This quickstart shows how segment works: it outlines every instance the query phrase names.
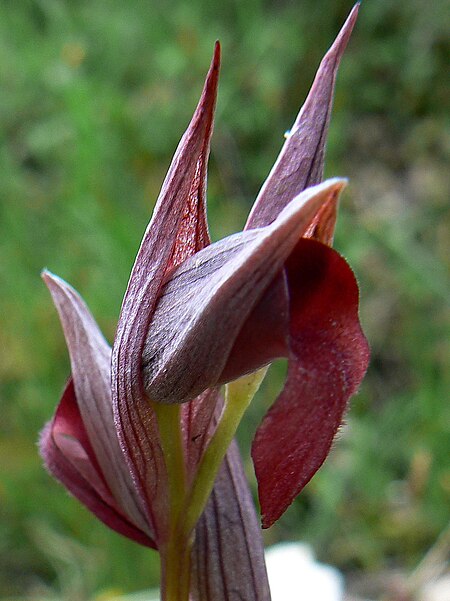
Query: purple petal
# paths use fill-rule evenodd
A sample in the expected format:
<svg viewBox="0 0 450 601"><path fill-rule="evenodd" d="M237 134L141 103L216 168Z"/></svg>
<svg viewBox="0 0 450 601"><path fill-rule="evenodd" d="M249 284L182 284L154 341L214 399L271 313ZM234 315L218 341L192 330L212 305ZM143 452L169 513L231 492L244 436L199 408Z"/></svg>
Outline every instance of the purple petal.
<svg viewBox="0 0 450 601"><path fill-rule="evenodd" d="M206 170L217 90L220 55L220 47L216 45L215 52L200 100L191 122L178 147L162 188L152 219L148 227L139 250L124 299L113 349L111 382L116 426L123 450L133 471L136 487L148 498L152 499L153 523L158 523L158 529L162 534L167 528L167 480L155 417L143 390L141 378L141 357L145 338L164 279L183 259L209 243L205 215L205 188Z"/></svg>
<svg viewBox="0 0 450 601"><path fill-rule="evenodd" d="M187 401L219 382L234 343L247 318L282 269L284 263L322 204L337 196L344 185L344 180L335 179L306 190L290 203L271 226L234 235L204 249L183 263L175 272L163 291L149 331L143 355L145 389L149 397L158 402L169 403ZM254 358L243 358L244 374L254 368Z"/></svg>
<svg viewBox="0 0 450 601"><path fill-rule="evenodd" d="M70 380L64 392L56 413L53 419L42 431L40 439L40 451L48 471L57 479L102 522L117 532L145 546L155 547L153 540L129 521L122 513L115 501L96 460L94 452L90 445L76 401L73 381Z"/></svg>
<svg viewBox="0 0 450 601"><path fill-rule="evenodd" d="M365 373L369 357L369 349L358 320L358 287L352 271L344 260L333 250L315 241L302 239L286 264L291 308L290 325L290 345L288 375L284 389L265 417L256 434L252 448L252 454L258 483L263 527L268 527L276 521L325 460L340 424L350 396L355 393Z"/></svg>
<svg viewBox="0 0 450 601"><path fill-rule="evenodd" d="M129 471L118 441L113 420L110 386L110 349L91 314L81 298L74 289L61 279L45 271L42 276L50 291L62 324L70 356L76 401L87 436L100 469L117 504L132 523L141 530L152 536L148 521L145 516L145 505L143 499L137 496Z"/></svg>
<svg viewBox="0 0 450 601"><path fill-rule="evenodd" d="M192 555L192 568L191 597L192 601L228 601L241 599L247 601L270 601L270 594L265 567L263 542L252 499L241 462L237 445L234 440L230 447L220 470L209 501L195 531L195 539Z"/></svg>
<svg viewBox="0 0 450 601"><path fill-rule="evenodd" d="M267 225L272 222L286 205L303 190L320 182L323 178L324 160L326 139L331 112L336 75L339 64L357 18L359 7L359 2L354 7L335 41L323 59L321 63L309 94L301 109L273 168L261 189L250 214L245 229L250 229Z"/></svg>

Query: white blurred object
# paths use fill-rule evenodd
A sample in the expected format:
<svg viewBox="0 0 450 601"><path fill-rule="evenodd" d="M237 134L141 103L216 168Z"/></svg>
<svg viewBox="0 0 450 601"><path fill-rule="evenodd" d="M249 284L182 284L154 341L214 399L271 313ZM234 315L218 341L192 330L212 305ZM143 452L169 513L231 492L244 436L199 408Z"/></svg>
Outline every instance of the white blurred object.
<svg viewBox="0 0 450 601"><path fill-rule="evenodd" d="M317 562L311 549L308 545L301 543L281 543L268 548L265 555L269 582L273 601L301 601L306 600L329 601L342 601L344 594L344 580L342 574L335 568Z"/></svg>
<svg viewBox="0 0 450 601"><path fill-rule="evenodd" d="M423 601L450 601L450 573L445 575L439 579L433 582L426 585L423 589Z"/></svg>

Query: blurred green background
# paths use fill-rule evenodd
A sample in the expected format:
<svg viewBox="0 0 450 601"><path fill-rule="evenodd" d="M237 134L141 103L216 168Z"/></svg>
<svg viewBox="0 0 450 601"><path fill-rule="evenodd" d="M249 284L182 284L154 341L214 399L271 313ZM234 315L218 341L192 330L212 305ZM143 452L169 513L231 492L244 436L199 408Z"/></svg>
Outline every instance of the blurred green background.
<svg viewBox="0 0 450 601"><path fill-rule="evenodd" d="M196 104L216 37L223 43L223 65L209 177L209 214L213 239L239 230L308 89L317 65L351 8L351 2L330 0L231 0L158 0L2 0L0 4L0 321L0 599L102 599L158 584L158 557L104 528L43 471L36 447L38 432L53 412L70 367L58 318L38 273L44 266L68 280L82 293L110 341L113 337L119 308L133 259L173 152ZM326 175L347 175L352 182L343 199L335 244L352 265L361 283L361 317L372 348L371 367L328 462L275 527L265 534L267 542L302 539L312 543L320 558L352 573L375 574L394 567L407 572L415 567L447 525L450 493L449 442L450 339L449 298L449 172L444 169L450 143L445 131L446 38L444 0L399 2L366 0L339 74L328 151ZM276 367L240 431L250 474L247 446L264 406L269 405L279 387L282 368Z"/></svg>

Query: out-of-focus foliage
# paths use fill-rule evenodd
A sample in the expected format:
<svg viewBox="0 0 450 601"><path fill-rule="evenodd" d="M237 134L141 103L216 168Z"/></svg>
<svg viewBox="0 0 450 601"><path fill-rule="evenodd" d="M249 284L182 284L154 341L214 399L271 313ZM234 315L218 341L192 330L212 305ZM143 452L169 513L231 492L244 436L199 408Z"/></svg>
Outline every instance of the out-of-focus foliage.
<svg viewBox="0 0 450 601"><path fill-rule="evenodd" d="M50 418L69 370L64 341L52 303L38 276L44 265L72 283L83 294L110 341L133 258L172 153L194 107L216 38L223 44L223 67L209 181L209 209L214 239L239 229L308 88L319 61L352 5L332 0L238 1L1 0L0 7L0 338L0 598L100 599L157 584L157 556L108 531L63 491L42 469L35 444L39 428ZM349 175L352 185L344 197L336 244L354 267L361 284L363 322L373 350L371 368L330 459L277 526L267 534L267 542L299 537L313 542L321 557L346 569L378 570L388 565L415 566L446 524L450 494L449 449L449 282L449 176L444 167L449 141L445 131L446 31L445 0L401 2L366 0L340 71L329 143L327 175ZM252 407L241 433L245 450L263 406L270 403L281 381L276 367L259 400Z"/></svg>

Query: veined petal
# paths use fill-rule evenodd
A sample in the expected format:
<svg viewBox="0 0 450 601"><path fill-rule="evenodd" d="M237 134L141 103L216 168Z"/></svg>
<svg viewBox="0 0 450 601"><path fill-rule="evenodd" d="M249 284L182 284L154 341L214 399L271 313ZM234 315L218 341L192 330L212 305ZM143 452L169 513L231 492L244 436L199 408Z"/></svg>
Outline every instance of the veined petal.
<svg viewBox="0 0 450 601"><path fill-rule="evenodd" d="M240 599L247 601L270 601L270 594L264 560L264 550L261 532L255 513L253 502L241 461L237 444L233 440L218 475L209 501L196 528L192 559L191 601L228 601Z"/></svg>
<svg viewBox="0 0 450 601"><path fill-rule="evenodd" d="M107 526L119 533L146 546L155 547L154 541L144 532L139 529L123 515L112 494L106 482L89 441L76 400L73 382L71 379L64 392L60 403L52 421L48 423L41 433L39 446L41 455L49 472L67 488L70 492Z"/></svg>
<svg viewBox="0 0 450 601"><path fill-rule="evenodd" d="M206 171L217 91L220 56L220 47L216 44L215 52L199 103L188 128L181 140L165 180L150 223L144 235L130 278L122 307L113 348L111 383L116 426L122 447L135 478L135 486L148 498L152 499L153 521L161 532L167 531L167 478L155 416L145 396L142 384L141 365L142 348L164 280L173 269L188 256L209 243L205 214L205 191Z"/></svg>
<svg viewBox="0 0 450 601"><path fill-rule="evenodd" d="M358 287L351 269L340 255L333 250L313 240L302 239L286 263L290 300L290 342L288 374L284 389L259 426L252 447L252 454L258 483L263 527L268 527L276 521L325 460L351 395L355 393L366 371L369 357L369 348L360 326L358 316Z"/></svg>
<svg viewBox="0 0 450 601"><path fill-rule="evenodd" d="M111 351L86 305L76 291L60 278L45 271L42 276L51 294L62 324L70 356L76 401L89 444L92 448L97 462L117 505L133 524L148 535L152 535L146 513L144 499L137 496L126 462L121 450L114 426L110 387L110 359ZM54 425L55 429L60 420Z"/></svg>
<svg viewBox="0 0 450 601"><path fill-rule="evenodd" d="M274 166L260 191L247 221L246 229L264 226L272 222L289 202L303 190L320 182L323 178L324 160L326 140L332 105L335 81L339 64L357 18L359 2L353 9L332 46L323 58L308 96L300 111Z"/></svg>
<svg viewBox="0 0 450 601"><path fill-rule="evenodd" d="M345 184L345 180L334 179L306 190L290 203L270 226L237 234L211 245L184 262L175 272L163 290L147 338L143 356L143 368L145 389L149 397L156 402L170 403L190 400L207 388L219 382L230 352L242 326L271 283L282 269L284 263L320 207L339 193Z"/></svg>

